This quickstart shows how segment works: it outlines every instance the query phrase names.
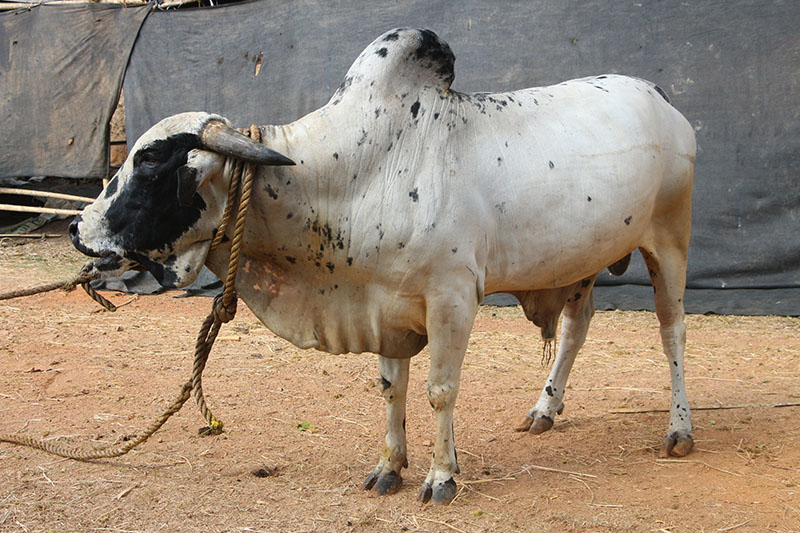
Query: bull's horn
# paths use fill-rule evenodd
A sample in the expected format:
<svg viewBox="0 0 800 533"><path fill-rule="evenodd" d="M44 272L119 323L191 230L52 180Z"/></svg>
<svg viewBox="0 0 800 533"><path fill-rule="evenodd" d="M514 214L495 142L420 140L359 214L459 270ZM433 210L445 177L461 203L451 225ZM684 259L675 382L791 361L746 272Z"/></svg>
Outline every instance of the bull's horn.
<svg viewBox="0 0 800 533"><path fill-rule="evenodd" d="M201 133L201 139L204 146L219 153L238 158L260 165L296 165L291 159L249 138L233 129L223 122L218 120L212 120L205 125Z"/></svg>

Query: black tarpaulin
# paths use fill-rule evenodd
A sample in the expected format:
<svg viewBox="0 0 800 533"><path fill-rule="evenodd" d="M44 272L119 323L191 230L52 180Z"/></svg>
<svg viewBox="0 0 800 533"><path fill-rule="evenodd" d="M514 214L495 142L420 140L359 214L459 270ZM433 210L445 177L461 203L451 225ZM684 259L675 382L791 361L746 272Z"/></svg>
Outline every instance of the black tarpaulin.
<svg viewBox="0 0 800 533"><path fill-rule="evenodd" d="M181 111L200 110L221 113L238 125L287 123L326 103L356 56L376 37L393 26L430 27L451 45L456 57L454 89L464 91L509 90L602 73L622 73L646 78L660 85L695 128L698 142L692 240L688 278L687 307L695 312L726 312L750 314L800 314L800 34L800 2L740 0L696 2L568 1L429 2L424 0L356 2L341 0L262 0L212 9L153 13L143 26L125 82L128 143L161 118ZM626 275L616 279L603 272L598 285L625 283L629 294L618 302L622 309L652 307L652 292L642 259L637 252ZM610 305L603 294L623 294L611 289L598 291L598 307ZM770 298L752 298L755 290L769 290Z"/></svg>
<svg viewBox="0 0 800 533"><path fill-rule="evenodd" d="M0 177L44 175L77 178L106 178L108 170L109 122L119 96L126 65L138 31L150 8L146 6L131 8L94 4L59 6L39 6L0 13L0 137L3 143L0 149Z"/></svg>

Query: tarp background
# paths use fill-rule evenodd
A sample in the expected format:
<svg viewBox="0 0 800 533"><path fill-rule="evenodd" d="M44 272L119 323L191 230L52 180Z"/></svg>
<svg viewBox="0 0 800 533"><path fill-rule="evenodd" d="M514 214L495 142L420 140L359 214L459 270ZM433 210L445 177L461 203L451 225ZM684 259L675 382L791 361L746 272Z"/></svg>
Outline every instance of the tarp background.
<svg viewBox="0 0 800 533"><path fill-rule="evenodd" d="M117 6L87 4L62 6L43 5L0 13L0 163L0 177L35 176L39 175L79 178L107 178L109 160L108 154L109 122L118 100L126 65L140 26L150 10L149 6L123 9Z"/></svg>
<svg viewBox="0 0 800 533"><path fill-rule="evenodd" d="M239 125L289 122L326 103L357 54L378 35L394 26L419 26L433 29L450 44L457 58L454 88L463 91L502 90L549 84L592 74L621 73L643 77L660 84L696 128L698 143L694 204L694 224L688 280L687 311L724 313L800 315L800 31L800 2L744 0L688 2L671 1L651 2L592 0L553 2L539 0L486 2L474 0L446 2L376 0L367 4L342 0L261 0L217 9L154 13L143 26L125 81L128 143L159 119L184 110L216 111ZM613 289L598 287L598 308L652 309L652 293L642 259L637 252L626 275L617 279L603 272L597 285L625 284Z"/></svg>
<svg viewBox="0 0 800 533"><path fill-rule="evenodd" d="M488 4L474 0L444 2L376 0L367 4L337 0L260 0L221 8L152 13L141 30L125 81L128 137L130 144L155 121L176 112L199 109L221 113L239 124L289 122L325 103L358 53L385 29L402 25L430 27L448 41L457 55L455 90L502 90L553 83L573 77L610 72L638 75L660 84L696 128L699 148L694 203L694 226L686 301L688 311L800 315L800 239L796 236L800 214L800 50L800 3L789 0L766 2L756 0L635 2L631 0L505 1ZM0 129L4 145L0 153L0 176L39 175L102 177L106 173L108 124L130 49L149 7L119 9L100 5L34 8L0 14ZM652 308L649 284L638 253L623 279L600 274L597 307Z"/></svg>

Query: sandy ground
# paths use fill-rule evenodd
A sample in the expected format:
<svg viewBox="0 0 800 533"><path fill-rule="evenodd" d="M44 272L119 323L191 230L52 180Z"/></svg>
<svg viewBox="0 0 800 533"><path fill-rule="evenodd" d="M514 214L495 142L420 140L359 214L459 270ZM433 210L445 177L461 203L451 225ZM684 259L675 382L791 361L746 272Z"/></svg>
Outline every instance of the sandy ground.
<svg viewBox="0 0 800 533"><path fill-rule="evenodd" d="M550 432L537 436L512 430L538 396L549 369L542 367L540 334L516 308L483 308L476 322L463 372L454 428L461 469L458 496L451 506L422 505L415 500L429 465L433 436L433 417L424 392L427 351L414 358L409 393L409 464L400 493L384 498L371 498L359 486L378 459L383 437L383 401L376 386L377 360L370 354L335 356L296 348L272 334L242 305L234 322L224 326L204 376L205 394L216 415L225 422L226 432L214 438L196 435L203 420L191 401L149 441L122 458L87 462L59 459L31 449L0 443L0 531L442 531L542 531L727 532L800 531L800 320L775 317L688 316L687 386L694 412L695 452L681 460L659 460L656 453L666 431L670 381L654 315L644 312L599 312L568 385L565 410ZM172 294L137 298L114 313L107 313L79 290L0 302L0 433L16 433L81 447L100 447L120 442L141 430L169 404L190 374L195 334L210 307L210 299L178 299ZM84 260L63 237L46 241L0 241L0 291L73 276ZM118 304L132 300L128 295L106 293Z"/></svg>

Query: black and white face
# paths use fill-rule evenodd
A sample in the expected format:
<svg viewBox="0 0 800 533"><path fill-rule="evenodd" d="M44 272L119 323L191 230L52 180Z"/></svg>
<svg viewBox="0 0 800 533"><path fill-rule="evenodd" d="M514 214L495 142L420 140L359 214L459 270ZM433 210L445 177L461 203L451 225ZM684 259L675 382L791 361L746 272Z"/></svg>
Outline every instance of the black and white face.
<svg viewBox="0 0 800 533"><path fill-rule="evenodd" d="M205 113L183 113L163 119L138 139L124 164L94 203L88 206L70 225L70 234L75 247L84 254L98 258L93 264L94 272L104 277L117 276L130 269L143 269L151 272L160 284L169 288L186 286L196 278L202 266L223 213L228 184L223 172L226 154L262 164L292 164L290 160L232 130L225 118Z"/></svg>

